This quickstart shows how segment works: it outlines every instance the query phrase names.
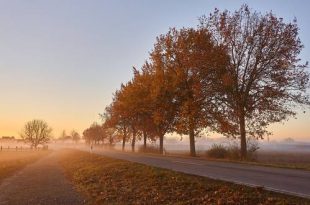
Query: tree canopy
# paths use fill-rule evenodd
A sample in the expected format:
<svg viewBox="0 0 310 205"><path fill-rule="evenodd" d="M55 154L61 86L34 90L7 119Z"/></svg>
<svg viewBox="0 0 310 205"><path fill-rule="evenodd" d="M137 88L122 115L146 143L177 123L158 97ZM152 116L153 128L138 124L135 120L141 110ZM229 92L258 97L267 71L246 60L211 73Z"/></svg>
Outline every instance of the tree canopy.
<svg viewBox="0 0 310 205"><path fill-rule="evenodd" d="M271 12L263 14L250 10L247 5L243 5L240 9L234 12L216 10L208 16L202 16L199 20L199 25L195 28L170 29L167 33L157 37L154 47L151 51L148 59L140 69L133 68L133 78L116 91L112 103L107 107L105 112L106 126L115 128L123 137L123 149L126 141L131 140L133 151L136 139L143 135L145 147L147 139L154 140L159 138L160 152L164 151L163 144L165 134L175 132L189 137L191 155L196 156L195 139L201 131L207 129L221 133L229 137L240 138L241 158L246 158L246 145L247 137L262 138L270 133L266 130L269 124L282 121L296 114L296 106L310 106L309 97L306 92L309 85L309 73L305 70L307 63L302 64L299 55L303 47L298 35L297 20L287 23L281 18L277 17Z"/></svg>
<svg viewBox="0 0 310 205"><path fill-rule="evenodd" d="M21 133L21 137L23 140L31 145L31 147L37 148L39 146L37 145L42 145L46 144L50 140L52 136L51 135L52 130L45 121L41 120L34 119L34 120L27 122L24 127Z"/></svg>

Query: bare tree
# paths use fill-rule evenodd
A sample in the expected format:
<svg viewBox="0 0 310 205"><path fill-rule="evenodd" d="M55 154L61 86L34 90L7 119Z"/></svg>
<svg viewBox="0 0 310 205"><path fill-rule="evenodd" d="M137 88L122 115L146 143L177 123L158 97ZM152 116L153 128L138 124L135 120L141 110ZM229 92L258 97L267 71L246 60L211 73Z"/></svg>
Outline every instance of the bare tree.
<svg viewBox="0 0 310 205"><path fill-rule="evenodd" d="M42 145L48 142L51 138L51 134L52 130L45 121L41 120L37 120L35 119L26 123L23 130L22 129L21 138L24 139L27 143L31 144L31 147L37 148L37 146L41 144Z"/></svg>

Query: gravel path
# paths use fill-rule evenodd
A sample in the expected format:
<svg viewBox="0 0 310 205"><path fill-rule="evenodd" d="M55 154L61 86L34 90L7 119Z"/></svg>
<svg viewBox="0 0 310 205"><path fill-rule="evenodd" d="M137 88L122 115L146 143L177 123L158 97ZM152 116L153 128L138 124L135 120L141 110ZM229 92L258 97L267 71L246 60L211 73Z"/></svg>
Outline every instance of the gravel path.
<svg viewBox="0 0 310 205"><path fill-rule="evenodd" d="M13 176L6 179L1 183L0 188L0 205L69 205L78 205L83 204L83 200L81 196L73 189L71 184L65 177L62 169L57 160L57 152L54 152L34 163L29 165L19 172Z"/></svg>

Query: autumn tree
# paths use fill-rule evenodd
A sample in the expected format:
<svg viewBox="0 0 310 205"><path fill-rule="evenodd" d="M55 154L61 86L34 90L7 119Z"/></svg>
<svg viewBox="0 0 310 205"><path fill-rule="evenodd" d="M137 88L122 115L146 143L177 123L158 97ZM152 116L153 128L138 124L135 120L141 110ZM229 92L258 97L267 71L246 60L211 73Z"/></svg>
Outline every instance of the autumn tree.
<svg viewBox="0 0 310 205"><path fill-rule="evenodd" d="M132 81L129 81L123 88L122 92L119 99L123 105L123 107L125 110L127 118L127 122L132 133L131 142L132 151L134 152L135 150L135 145L138 137L140 133L139 132L138 128L139 110L140 108L138 103L139 101L137 94L137 90L139 89L137 84Z"/></svg>
<svg viewBox="0 0 310 205"><path fill-rule="evenodd" d="M105 112L99 116L104 120L105 124L106 127L115 128L118 134L114 136L121 136L122 146L122 150L126 149L125 148L125 144L130 138L130 127L128 113L125 107L125 105L122 101L122 90L123 90L125 86L121 84L121 89L116 91L114 95L112 103L105 108Z"/></svg>
<svg viewBox="0 0 310 205"><path fill-rule="evenodd" d="M218 130L229 136L240 136L241 158L245 159L247 154L246 145L247 136L253 136L257 138L261 138L269 132L266 129L269 124L282 121L296 114L295 107L301 105L309 105L309 99L306 94L306 90L309 80L309 73L305 71L307 64L300 64L299 55L303 47L298 35L298 28L296 20L287 24L282 18L277 17L271 12L263 14L250 10L247 5L243 5L241 8L233 13L226 11L221 12L217 9L208 17L204 16L200 18L200 27L211 32L213 40L216 44L224 46L229 57L229 63L224 70L217 69L213 87L218 90L218 103L220 108L223 104L221 122Z"/></svg>
<svg viewBox="0 0 310 205"><path fill-rule="evenodd" d="M152 82L150 91L152 102L152 116L154 127L154 131L155 135L159 138L160 153L163 154L164 146L163 148L164 138L165 134L173 131L174 122L175 118L176 110L176 103L175 94L176 90L174 88L175 79L171 73L172 71L167 63L164 55L165 49L163 41L165 40L163 36L158 37L153 50L150 54L150 61L148 65L153 72Z"/></svg>
<svg viewBox="0 0 310 205"><path fill-rule="evenodd" d="M23 140L31 145L31 147L37 148L38 145L42 145L46 144L50 140L52 136L51 135L52 130L45 121L41 120L34 119L34 120L27 122L24 127L20 135Z"/></svg>
<svg viewBox="0 0 310 205"><path fill-rule="evenodd" d="M110 111L111 113L111 105L110 105L108 106L107 106L105 111L103 114L99 114L99 115L103 122L102 126L106 133L109 144L111 146L115 143L121 141L123 137L122 133L122 129L118 129L112 121L111 116L112 118Z"/></svg>
<svg viewBox="0 0 310 205"><path fill-rule="evenodd" d="M134 76L131 81L125 84L122 84L120 89L115 92L114 96L113 101L110 105L106 107L105 113L101 115L101 117L105 123L104 122L105 126L116 129L115 137L123 136L123 149L124 151L125 142L131 139L131 143L132 151L136 150L135 149L135 142L140 139L143 134L144 148L146 148L146 143L147 139L154 140L153 127L153 107L152 99L150 93L151 86L153 78L148 66L147 62L142 68L141 72L134 68L133 69Z"/></svg>
<svg viewBox="0 0 310 205"><path fill-rule="evenodd" d="M102 126L96 123L93 123L90 127L85 130L84 129L83 136L84 138L87 143L92 144L99 144L100 142L104 143L104 141L107 137L105 130L102 127Z"/></svg>
<svg viewBox="0 0 310 205"><path fill-rule="evenodd" d="M131 87L131 95L127 97L132 99L131 104L130 102L132 108L130 112L134 117L131 118L134 120L136 129L138 129L141 136L143 136L143 146L145 151L147 144L147 139L154 141L156 138L154 132L153 113L154 109L153 105L154 105L150 90L152 89L152 85L153 75L147 62L142 66L141 71L136 70L138 69L133 68L134 78L133 76Z"/></svg>
<svg viewBox="0 0 310 205"><path fill-rule="evenodd" d="M81 138L79 133L77 131L73 130L72 129L71 134L72 139L75 143L79 143L78 142Z"/></svg>
<svg viewBox="0 0 310 205"><path fill-rule="evenodd" d="M225 65L226 54L223 48L214 44L208 31L204 29L186 29L184 28L179 30L171 29L166 35L162 35L159 39L159 43L162 49L161 54L165 65L170 71L169 73L173 83L170 89L174 90L174 97L176 110L174 123L174 130L180 134L185 134L189 136L190 148L191 157L196 155L195 146L195 139L203 129L213 124L214 105L212 87L213 82L209 78L210 73L209 70L220 69Z"/></svg>

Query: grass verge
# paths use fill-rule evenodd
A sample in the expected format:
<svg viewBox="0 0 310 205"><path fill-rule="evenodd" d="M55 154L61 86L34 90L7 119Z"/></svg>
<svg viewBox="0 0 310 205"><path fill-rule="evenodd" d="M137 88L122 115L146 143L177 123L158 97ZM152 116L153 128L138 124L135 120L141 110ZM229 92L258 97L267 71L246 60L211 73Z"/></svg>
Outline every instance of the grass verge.
<svg viewBox="0 0 310 205"><path fill-rule="evenodd" d="M24 167L28 164L33 162L44 156L45 156L50 152L48 151L19 151L21 152L15 151L1 151L0 154L0 182L5 178L13 174Z"/></svg>
<svg viewBox="0 0 310 205"><path fill-rule="evenodd" d="M253 205L258 204L272 205L277 204L310 204L310 200L276 193L264 190L261 188L254 188L202 177L190 175L168 170L110 158L75 150L65 150L60 156L60 162L64 168L66 174L73 183L88 199L88 204L219 204L229 204L233 205L238 204L249 204Z"/></svg>

